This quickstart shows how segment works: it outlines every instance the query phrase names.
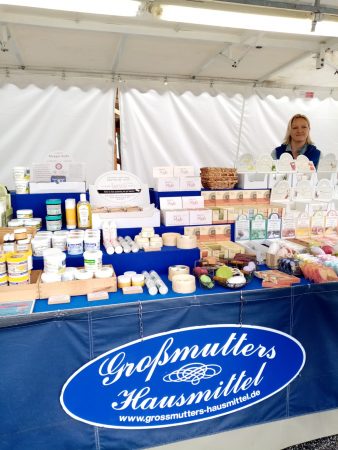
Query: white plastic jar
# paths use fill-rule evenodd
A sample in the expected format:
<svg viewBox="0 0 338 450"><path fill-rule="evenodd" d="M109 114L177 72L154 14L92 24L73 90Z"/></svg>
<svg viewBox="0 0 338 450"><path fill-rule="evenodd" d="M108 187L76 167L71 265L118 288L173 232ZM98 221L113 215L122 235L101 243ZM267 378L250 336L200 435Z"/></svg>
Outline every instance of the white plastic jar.
<svg viewBox="0 0 338 450"><path fill-rule="evenodd" d="M21 227L24 226L24 220L22 219L12 219L8 221L8 227L13 228L17 227Z"/></svg>
<svg viewBox="0 0 338 450"><path fill-rule="evenodd" d="M43 272L41 276L41 280L43 283L60 282L61 280L61 274L59 273L49 273Z"/></svg>
<svg viewBox="0 0 338 450"><path fill-rule="evenodd" d="M43 251L51 247L51 242L49 237L47 236L38 236L36 235L31 241L32 247L32 251L34 256L38 256L39 257L43 256Z"/></svg>
<svg viewBox="0 0 338 450"><path fill-rule="evenodd" d="M46 227L48 231L54 231L61 230L62 226L62 215L47 215L46 218Z"/></svg>
<svg viewBox="0 0 338 450"><path fill-rule="evenodd" d="M66 254L61 251L60 249L56 248L51 248L43 251L44 271L46 273L62 273L65 271L66 265Z"/></svg>
<svg viewBox="0 0 338 450"><path fill-rule="evenodd" d="M18 220L19 219L26 219L33 218L33 210L31 209L19 209L21 210L17 210L16 215Z"/></svg>
<svg viewBox="0 0 338 450"><path fill-rule="evenodd" d="M76 255L83 254L83 241L82 237L74 236L70 233L67 238L67 251L69 255Z"/></svg>
<svg viewBox="0 0 338 450"><path fill-rule="evenodd" d="M52 240L52 247L60 249L62 251L66 251L67 249L67 238L69 233L65 230L60 230L62 231L56 231L53 233Z"/></svg>
<svg viewBox="0 0 338 450"><path fill-rule="evenodd" d="M100 250L100 235L99 233L95 233L91 232L93 233L85 233L84 238L84 250L87 251L96 250Z"/></svg>
<svg viewBox="0 0 338 450"><path fill-rule="evenodd" d="M101 268L102 266L102 251L100 250L88 250L83 253L84 258L84 266L87 271L91 271L95 272Z"/></svg>

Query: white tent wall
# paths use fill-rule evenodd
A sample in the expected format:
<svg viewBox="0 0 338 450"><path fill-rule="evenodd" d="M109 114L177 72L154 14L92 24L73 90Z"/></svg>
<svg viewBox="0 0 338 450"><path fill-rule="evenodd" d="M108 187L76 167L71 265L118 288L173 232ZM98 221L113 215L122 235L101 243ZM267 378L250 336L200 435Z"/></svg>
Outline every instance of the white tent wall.
<svg viewBox="0 0 338 450"><path fill-rule="evenodd" d="M181 94L168 90L150 90L146 92L122 88L120 92L121 124L121 149L123 169L134 173L147 183L152 185L152 167L168 165L192 165L198 168L203 165L218 165L225 166L233 165L236 157L236 145L239 129L242 100L239 94L228 98L226 94L212 95L207 92L202 92L197 95L189 90Z"/></svg>
<svg viewBox="0 0 338 450"><path fill-rule="evenodd" d="M269 95L262 98L257 94L249 97L245 101L242 132L240 138L241 142L239 154L248 153L254 154L256 157L263 154L271 153L272 149L279 145L283 142L285 136L287 124L289 120L293 115L299 113L305 115L310 119L311 127L310 135L316 146L321 150L322 154L334 153L338 159L338 101L331 98L322 99L314 98L310 99L298 98L290 98L286 96L279 98Z"/></svg>
<svg viewBox="0 0 338 450"><path fill-rule="evenodd" d="M33 83L28 79L17 79L10 77L0 79L0 176L1 182L9 188L14 188L12 172L13 166L25 166L30 167L35 162L43 162L49 154L61 151L71 156L74 161L85 163L87 181L92 184L100 174L113 168L113 146L114 122L113 118L115 90L112 86L111 81L97 80L90 81L71 79L62 80L56 77L35 77Z"/></svg>
<svg viewBox="0 0 338 450"><path fill-rule="evenodd" d="M194 165L197 174L201 166L235 167L238 157L245 153L251 153L256 157L267 154L283 142L288 121L293 114L300 113L307 115L311 123L311 137L323 154L334 153L338 156L338 102L332 98L296 98L297 92L276 90L276 96L266 94L272 91L230 87L197 86L192 83L189 90L187 85L166 86L153 82L154 89L149 89L149 83L136 83L129 82L120 87L119 96L121 111L121 148L123 169L134 173L151 186L153 185L152 166L177 165Z"/></svg>

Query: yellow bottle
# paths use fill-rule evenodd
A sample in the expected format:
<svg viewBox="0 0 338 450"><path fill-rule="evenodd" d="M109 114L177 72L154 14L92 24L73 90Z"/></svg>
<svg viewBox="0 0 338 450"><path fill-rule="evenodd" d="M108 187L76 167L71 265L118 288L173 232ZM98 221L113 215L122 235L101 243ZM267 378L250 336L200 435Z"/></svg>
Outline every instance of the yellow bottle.
<svg viewBox="0 0 338 450"><path fill-rule="evenodd" d="M80 200L77 204L77 220L78 228L80 229L84 229L91 228L92 224L91 206L90 204L86 199L86 194L80 194Z"/></svg>
<svg viewBox="0 0 338 450"><path fill-rule="evenodd" d="M67 198L65 201L66 222L66 228L69 229L75 229L77 225L76 216L76 202L74 198Z"/></svg>

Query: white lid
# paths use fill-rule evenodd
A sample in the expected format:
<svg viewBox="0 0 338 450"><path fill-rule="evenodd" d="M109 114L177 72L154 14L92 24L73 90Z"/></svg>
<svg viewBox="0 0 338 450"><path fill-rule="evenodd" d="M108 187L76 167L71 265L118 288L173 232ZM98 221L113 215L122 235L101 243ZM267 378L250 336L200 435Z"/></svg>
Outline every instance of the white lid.
<svg viewBox="0 0 338 450"><path fill-rule="evenodd" d="M71 209L75 208L75 206L76 202L74 198L67 198L65 201L65 206L68 210L68 208Z"/></svg>
<svg viewBox="0 0 338 450"><path fill-rule="evenodd" d="M140 282L144 281L144 275L142 274L136 274L132 276L132 282Z"/></svg>
<svg viewBox="0 0 338 450"><path fill-rule="evenodd" d="M103 254L101 250L88 250L83 253L83 255L84 259L101 258L102 258L102 254Z"/></svg>
<svg viewBox="0 0 338 450"><path fill-rule="evenodd" d="M86 194L85 193L81 193L80 196L80 201L83 202L87 201L86 198Z"/></svg>
<svg viewBox="0 0 338 450"><path fill-rule="evenodd" d="M126 276L131 277L137 274L137 272L135 271L125 271L124 274Z"/></svg>
<svg viewBox="0 0 338 450"><path fill-rule="evenodd" d="M95 271L95 277L98 278L109 278L113 276L113 271L112 267L104 266L103 267Z"/></svg>
<svg viewBox="0 0 338 450"><path fill-rule="evenodd" d="M93 277L93 272L85 270L86 269L77 269L75 273L75 278L79 280L83 280L90 279Z"/></svg>
<svg viewBox="0 0 338 450"><path fill-rule="evenodd" d="M57 230L53 232L53 237L58 236L68 236L69 232L68 230Z"/></svg>
<svg viewBox="0 0 338 450"><path fill-rule="evenodd" d="M118 277L118 281L122 283L130 283L130 277L123 275L119 275Z"/></svg>
<svg viewBox="0 0 338 450"><path fill-rule="evenodd" d="M17 214L21 213L22 214L33 214L33 210L31 209L19 209L18 211L17 209Z"/></svg>

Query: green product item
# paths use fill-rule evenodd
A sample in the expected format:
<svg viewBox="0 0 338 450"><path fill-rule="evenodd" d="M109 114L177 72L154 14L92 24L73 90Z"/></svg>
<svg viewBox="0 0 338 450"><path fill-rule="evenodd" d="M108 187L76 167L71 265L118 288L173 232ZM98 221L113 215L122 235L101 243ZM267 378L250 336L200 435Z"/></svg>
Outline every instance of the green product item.
<svg viewBox="0 0 338 450"><path fill-rule="evenodd" d="M220 278L227 279L233 276L233 272L231 268L225 265L219 267L216 272L216 276Z"/></svg>
<svg viewBox="0 0 338 450"><path fill-rule="evenodd" d="M202 286L207 288L210 289L214 287L214 283L211 278L207 275L201 275L199 278L199 280Z"/></svg>

